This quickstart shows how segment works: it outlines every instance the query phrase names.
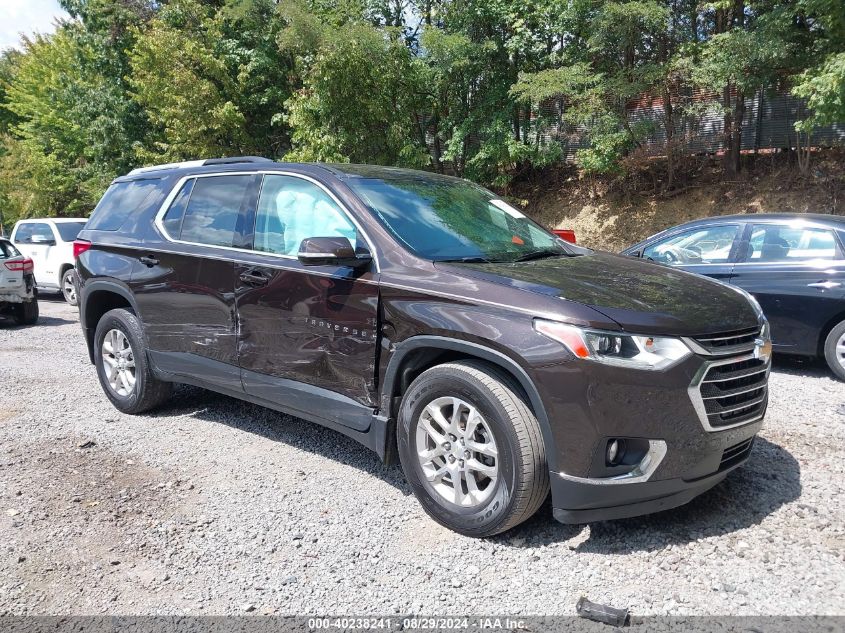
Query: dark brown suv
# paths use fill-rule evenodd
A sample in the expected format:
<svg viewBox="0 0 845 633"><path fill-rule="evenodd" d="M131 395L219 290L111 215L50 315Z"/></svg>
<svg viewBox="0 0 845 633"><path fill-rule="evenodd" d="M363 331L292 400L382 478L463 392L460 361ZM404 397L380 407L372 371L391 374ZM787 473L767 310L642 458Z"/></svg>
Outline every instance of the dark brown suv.
<svg viewBox="0 0 845 633"><path fill-rule="evenodd" d="M81 320L90 354L106 395L121 412L139 413L166 402L174 382L192 384L308 419L353 437L389 461L398 457L410 484L426 511L437 521L465 535L486 536L505 531L533 515L551 491L555 518L568 524L631 516L679 506L717 483L747 458L766 409L770 346L767 323L756 303L746 293L714 281L654 264L577 247L555 237L494 194L467 181L421 172L371 166L284 164L246 156L143 168L113 181L76 244Z"/></svg>

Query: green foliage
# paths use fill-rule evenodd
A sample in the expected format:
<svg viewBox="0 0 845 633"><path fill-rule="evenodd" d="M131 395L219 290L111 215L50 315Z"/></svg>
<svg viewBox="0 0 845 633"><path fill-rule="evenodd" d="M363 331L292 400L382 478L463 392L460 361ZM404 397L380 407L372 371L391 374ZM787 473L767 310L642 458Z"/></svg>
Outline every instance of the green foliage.
<svg viewBox="0 0 845 633"><path fill-rule="evenodd" d="M690 96L694 87L720 94L727 151L737 150L745 115L744 99L759 90L786 85L807 103L806 114L796 126L807 137L815 127L845 121L845 13L839 0L561 0L217 0L59 0L71 17L50 37L38 37L0 55L0 195L5 216L84 213L91 208L111 178L141 164L213 156L255 154L299 160L345 161L405 165L453 172L481 182L503 186L522 172L562 160L564 147L544 140L552 126L566 128L578 142L575 160L584 174L621 174L645 152L644 139L660 125L671 173L676 137L703 115L705 103ZM663 103L663 116L649 126L631 119L631 103L649 98Z"/></svg>
<svg viewBox="0 0 845 633"><path fill-rule="evenodd" d="M74 214L90 209L111 179L115 170L126 169L131 142L122 120L124 101L112 79L98 72L93 49L79 42L72 29L64 29L52 38L39 37L25 42L24 54L14 64L12 80L7 84L4 109L15 118L8 127L12 137L6 139L0 190L10 205L9 215Z"/></svg>
<svg viewBox="0 0 845 633"><path fill-rule="evenodd" d="M803 131L810 132L817 126L831 124L845 121L845 52L830 55L820 66L807 70L800 75L798 84L794 87L793 92L798 96L805 99L812 113L809 117L798 123L797 127Z"/></svg>
<svg viewBox="0 0 845 633"><path fill-rule="evenodd" d="M418 68L409 50L401 40L365 23L353 22L329 29L319 22L308 21L307 38L293 37L290 26L281 33L281 42L299 53L304 85L286 103L286 121L292 129L292 149L285 158L296 161L361 162L397 165L422 166L428 161L425 147L414 127L418 109Z"/></svg>
<svg viewBox="0 0 845 633"><path fill-rule="evenodd" d="M144 109L156 130L137 151L144 162L163 162L203 156L219 156L243 154L278 154L286 145L286 133L274 129L273 118L289 92L285 70L290 67L290 60L275 46L277 25L271 20L271 1L253 2L248 6L226 4L230 11L219 11L196 0L174 0L163 8L143 32L136 31L137 40L130 56L132 74L129 79L131 95Z"/></svg>

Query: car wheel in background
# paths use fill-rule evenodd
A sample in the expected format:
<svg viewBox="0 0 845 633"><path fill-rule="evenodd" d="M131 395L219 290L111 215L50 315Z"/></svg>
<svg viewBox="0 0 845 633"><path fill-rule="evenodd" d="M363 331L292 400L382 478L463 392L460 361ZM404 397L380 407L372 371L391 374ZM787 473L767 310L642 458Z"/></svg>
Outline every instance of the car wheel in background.
<svg viewBox="0 0 845 633"><path fill-rule="evenodd" d="M841 380L845 380L845 320L834 327L827 336L824 347L824 354L828 365L835 375Z"/></svg>
<svg viewBox="0 0 845 633"><path fill-rule="evenodd" d="M74 269L70 268L62 275L61 290L64 298L67 303L72 306L77 306L77 298L75 282L76 274Z"/></svg>
<svg viewBox="0 0 845 633"><path fill-rule="evenodd" d="M32 300L20 303L15 307L14 316L15 322L19 325L33 325L37 323L39 316L39 308L37 299L32 299Z"/></svg>
<svg viewBox="0 0 845 633"><path fill-rule="evenodd" d="M172 392L172 384L156 380L147 361L145 338L136 315L125 309L115 309L106 313L97 324L94 340L94 353L96 370L103 390L114 406L124 413L135 414L146 411L157 406L166 400Z"/></svg>
<svg viewBox="0 0 845 633"><path fill-rule="evenodd" d="M486 537L506 531L533 516L548 495L549 475L539 423L519 393L519 389L509 377L484 362L467 361L444 364L427 370L414 380L403 397L398 423L397 437L400 460L409 483L425 511L438 523L467 536Z"/></svg>

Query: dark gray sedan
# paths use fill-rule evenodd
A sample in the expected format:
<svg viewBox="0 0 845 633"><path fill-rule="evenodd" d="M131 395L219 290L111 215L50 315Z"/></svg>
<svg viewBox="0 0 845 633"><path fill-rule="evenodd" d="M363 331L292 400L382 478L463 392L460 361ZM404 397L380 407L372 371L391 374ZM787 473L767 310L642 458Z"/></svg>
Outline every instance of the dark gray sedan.
<svg viewBox="0 0 845 633"><path fill-rule="evenodd" d="M825 358L832 371L845 381L845 217L819 214L750 214L704 218L668 229L624 250L625 254L658 262L708 276L739 287L751 293L761 305L771 325L774 351L784 353Z"/></svg>

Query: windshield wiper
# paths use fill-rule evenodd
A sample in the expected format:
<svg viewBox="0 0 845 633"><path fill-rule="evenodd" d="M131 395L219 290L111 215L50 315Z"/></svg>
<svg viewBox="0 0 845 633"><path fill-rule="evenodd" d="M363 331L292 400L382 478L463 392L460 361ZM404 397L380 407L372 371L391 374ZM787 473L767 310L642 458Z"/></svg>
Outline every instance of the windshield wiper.
<svg viewBox="0 0 845 633"><path fill-rule="evenodd" d="M512 260L514 262L522 262L546 258L567 256L568 254L565 252L554 250L545 249L543 250L539 250L526 253Z"/></svg>
<svg viewBox="0 0 845 633"><path fill-rule="evenodd" d="M441 259L435 260L436 262L459 263L492 263L493 261L491 259L479 256L467 256L469 257L464 257Z"/></svg>

